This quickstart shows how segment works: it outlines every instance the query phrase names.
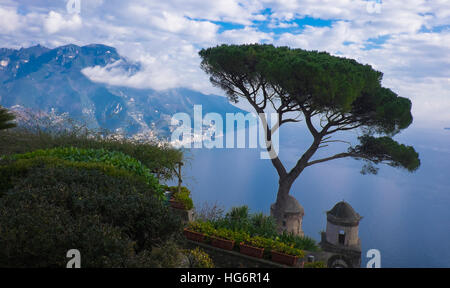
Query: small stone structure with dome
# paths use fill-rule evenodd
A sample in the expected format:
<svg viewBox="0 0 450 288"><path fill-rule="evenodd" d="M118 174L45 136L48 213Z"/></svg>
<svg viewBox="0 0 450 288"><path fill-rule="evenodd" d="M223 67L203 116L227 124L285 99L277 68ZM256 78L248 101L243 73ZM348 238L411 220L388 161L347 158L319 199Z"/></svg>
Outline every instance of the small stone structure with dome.
<svg viewBox="0 0 450 288"><path fill-rule="evenodd" d="M337 267L341 268L360 267L361 263L361 242L358 234L359 230L359 223L362 218L352 207L349 203L342 201L336 204L331 210L327 211L327 220L326 231L321 233L321 240L320 245L323 250L319 253L314 253L316 258L326 262L328 267ZM287 206L284 211L282 226L278 229L300 236L304 236L302 225L304 214L304 208L300 204L293 196L289 195L289 200ZM271 211L274 208L272 204Z"/></svg>
<svg viewBox="0 0 450 288"><path fill-rule="evenodd" d="M288 195L289 200L283 214L283 220L281 230L291 233L295 235L304 236L304 233L302 229L302 224L304 213L304 209L296 199L292 195ZM272 210L274 209L273 204L270 209ZM273 215L273 211L271 214Z"/></svg>
<svg viewBox="0 0 450 288"><path fill-rule="evenodd" d="M335 254L328 259L328 267L340 267L344 268L349 267L360 267L361 263L361 242L358 235L359 223L362 218L359 214L355 212L351 205L344 201L341 201L334 206L331 210L327 211L327 221L326 232L322 232L320 245L323 251L329 252Z"/></svg>

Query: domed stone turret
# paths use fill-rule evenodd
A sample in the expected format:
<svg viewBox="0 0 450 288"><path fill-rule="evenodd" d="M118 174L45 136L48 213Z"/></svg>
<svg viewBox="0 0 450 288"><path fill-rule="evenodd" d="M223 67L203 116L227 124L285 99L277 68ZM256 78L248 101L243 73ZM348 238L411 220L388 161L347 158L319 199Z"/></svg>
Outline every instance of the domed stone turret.
<svg viewBox="0 0 450 288"><path fill-rule="evenodd" d="M322 232L322 240L320 244L323 250L329 252L337 253L340 257L331 258L328 264L329 267L359 267L361 260L361 243L358 235L359 223L362 218L347 202L341 201L334 206L331 210L327 211L327 221L326 232Z"/></svg>
<svg viewBox="0 0 450 288"><path fill-rule="evenodd" d="M298 214L304 215L304 209L297 200L293 196L289 195L288 196L289 201L286 208L285 213Z"/></svg>
<svg viewBox="0 0 450 288"><path fill-rule="evenodd" d="M302 229L302 222L304 214L304 209L296 199L293 196L289 195L287 197L287 203L285 208L283 211L283 216L282 227L279 228L279 232L286 231L300 236L304 236L304 233ZM271 215L275 215L273 211L275 209L274 204L271 207Z"/></svg>
<svg viewBox="0 0 450 288"><path fill-rule="evenodd" d="M337 203L331 210L327 212L327 220L332 223L336 225L347 226L357 226L362 217L357 213L355 211L349 204L343 201Z"/></svg>

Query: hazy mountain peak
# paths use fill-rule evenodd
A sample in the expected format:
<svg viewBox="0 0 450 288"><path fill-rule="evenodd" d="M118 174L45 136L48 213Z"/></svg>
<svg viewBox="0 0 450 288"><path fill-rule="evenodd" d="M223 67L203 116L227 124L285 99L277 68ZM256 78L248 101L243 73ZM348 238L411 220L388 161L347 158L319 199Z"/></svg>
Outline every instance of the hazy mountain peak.
<svg viewBox="0 0 450 288"><path fill-rule="evenodd" d="M140 67L136 64L131 64L124 58L120 56L115 48L100 44L92 44L84 46L71 44L51 49L38 45L17 50L11 49L0 49L0 105L10 107L17 105L39 112L50 113L68 113L69 117L86 123L89 127L106 128L117 131L124 131L129 134L144 133L157 130L159 134L168 135L171 116L176 113L183 112L193 115L193 104L202 104L204 113L213 112L222 114L242 111L228 103L226 98L217 96L208 96L192 90L182 88L166 90L162 92L149 89L136 89L127 87L113 86L93 82L82 73L83 68L97 66L103 67L113 63L138 71Z"/></svg>

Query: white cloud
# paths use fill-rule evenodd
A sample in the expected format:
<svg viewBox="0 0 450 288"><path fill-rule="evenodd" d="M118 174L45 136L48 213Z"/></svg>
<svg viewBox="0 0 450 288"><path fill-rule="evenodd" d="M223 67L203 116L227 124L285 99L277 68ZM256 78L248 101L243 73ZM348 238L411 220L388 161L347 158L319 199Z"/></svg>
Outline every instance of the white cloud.
<svg viewBox="0 0 450 288"><path fill-rule="evenodd" d="M56 33L60 31L75 30L80 29L82 25L82 21L81 17L77 14L73 14L68 17L65 17L59 13L54 11L50 11L44 22L44 29L50 34Z"/></svg>
<svg viewBox="0 0 450 288"><path fill-rule="evenodd" d="M178 52L167 51L168 53L161 54L153 56L148 54L142 55L135 61L141 63L141 69L136 73L130 73L124 70L119 61L104 67L97 66L93 67L85 68L82 72L92 80L98 82L107 83L111 85L128 86L138 88L151 88L157 90L162 90L180 87L186 87L208 93L219 92L210 86L207 75L198 73L198 61L197 51L192 45L185 45L176 50ZM179 66L177 63L183 63Z"/></svg>
<svg viewBox="0 0 450 288"><path fill-rule="evenodd" d="M252 43L273 42L273 33L267 33L259 31L253 27L246 27L242 29L227 30L220 34L219 37L221 43L245 44Z"/></svg>
<svg viewBox="0 0 450 288"><path fill-rule="evenodd" d="M199 67L198 49L225 43L271 43L306 49L325 50L332 54L353 58L363 63L368 63L385 74L384 84L403 96L413 98L413 110L419 121L450 121L450 115L443 110L448 108L450 64L450 1L442 0L431 1L421 0L402 1L384 0L378 13L367 9L368 2L363 0L221 0L212 1L196 0L173 0L159 1L135 0L81 1L81 15L70 15L65 9L65 1L35 0L0 0L0 47L20 47L39 43L52 47L70 43L81 44L100 43L116 47L120 54L141 63L142 70L132 76L118 66L89 68L84 71L91 79L111 84L145 88L150 87L158 90L176 87L186 87L209 93L218 91L209 84L208 78ZM305 16L333 21L331 25L314 26L314 20L303 27L299 24ZM286 33L278 34L272 32L273 28L285 28Z"/></svg>
<svg viewBox="0 0 450 288"><path fill-rule="evenodd" d="M0 29L3 31L0 33L10 33L15 31L20 28L21 25L19 15L17 14L15 9L6 7L4 8L0 6Z"/></svg>

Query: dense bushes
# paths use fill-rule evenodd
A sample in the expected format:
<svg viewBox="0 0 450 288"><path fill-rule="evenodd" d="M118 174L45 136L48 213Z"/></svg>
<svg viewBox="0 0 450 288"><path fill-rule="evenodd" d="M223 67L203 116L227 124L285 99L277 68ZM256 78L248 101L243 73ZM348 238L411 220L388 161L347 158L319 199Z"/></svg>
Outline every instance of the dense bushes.
<svg viewBox="0 0 450 288"><path fill-rule="evenodd" d="M28 129L19 127L14 129L4 130L0 130L0 156L18 154L29 152L41 149L49 149L63 147L75 147L83 149L104 149L110 151L114 151L121 152L138 160L149 169L163 179L170 179L176 175L175 169L178 163L183 161L183 155L182 151L177 150L166 144L137 141L130 139L117 139L113 137L108 137L113 135L109 135L99 134L89 130L68 130L53 132L47 129Z"/></svg>
<svg viewBox="0 0 450 288"><path fill-rule="evenodd" d="M38 150L22 154L17 154L10 157L13 159L24 159L47 158L55 158L72 162L95 163L100 163L120 169L136 175L143 178L148 185L162 198L163 191L159 184L157 179L153 176L150 170L139 161L121 152L113 151L109 151L102 149L82 149L71 147L65 148L56 148L44 150Z"/></svg>
<svg viewBox="0 0 450 288"><path fill-rule="evenodd" d="M213 221L215 227L219 227L234 230L240 230L248 232L251 235L256 235L271 238L278 236L276 224L273 218L265 215L261 213L250 214L247 206L242 206L240 207L233 207L224 217L217 220Z"/></svg>
<svg viewBox="0 0 450 288"><path fill-rule="evenodd" d="M151 255L152 247L164 243L179 233L181 224L180 220L168 212L168 208L155 196L155 192L142 179L119 168L101 163L81 163L53 158L41 158L37 157L32 159L4 160L0 162L0 193L4 193L0 200L0 266L7 267L64 267L67 262L66 253L69 249L79 249L82 256L82 267L120 267L145 265L148 261L145 256Z"/></svg>
<svg viewBox="0 0 450 288"><path fill-rule="evenodd" d="M189 268L214 268L214 264L212 260L208 254L198 247L194 248L196 249L185 250L184 254L188 257L187 258L189 264Z"/></svg>

